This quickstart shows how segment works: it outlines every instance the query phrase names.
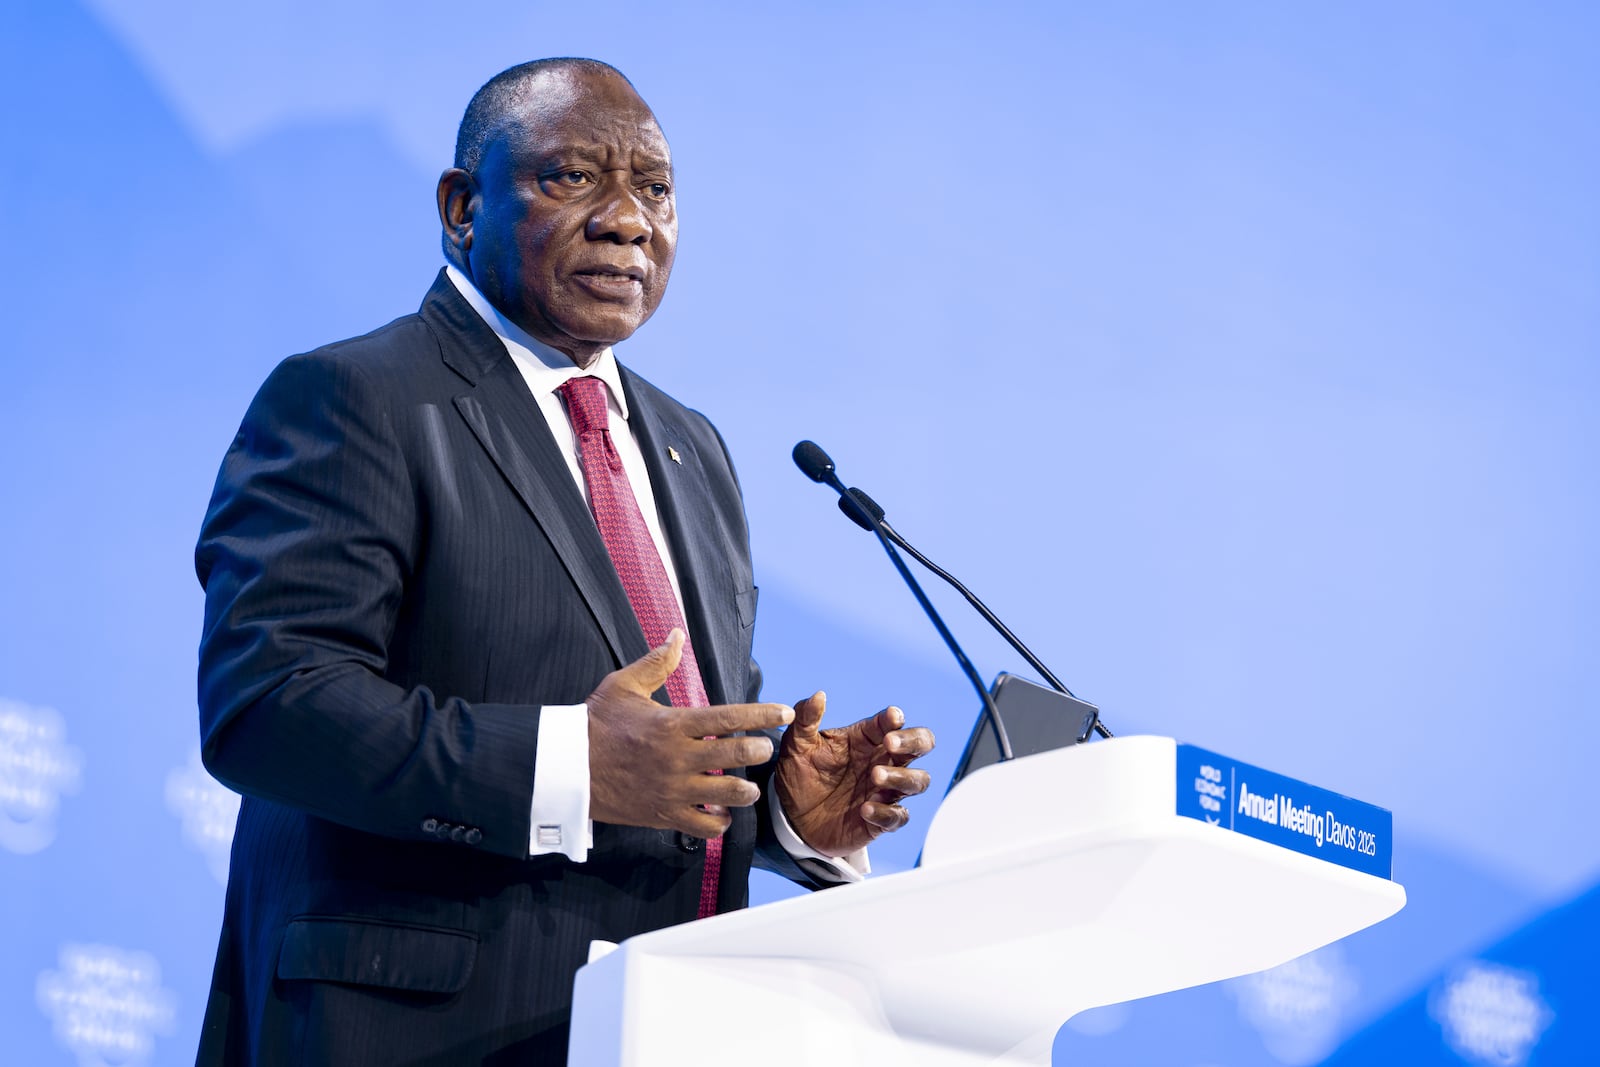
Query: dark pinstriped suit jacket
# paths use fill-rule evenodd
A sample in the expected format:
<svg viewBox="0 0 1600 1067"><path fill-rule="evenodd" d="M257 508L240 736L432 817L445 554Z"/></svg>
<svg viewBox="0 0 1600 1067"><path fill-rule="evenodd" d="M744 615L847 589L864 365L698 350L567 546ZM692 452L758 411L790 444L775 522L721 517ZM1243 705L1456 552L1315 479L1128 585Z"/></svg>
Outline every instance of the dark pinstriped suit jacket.
<svg viewBox="0 0 1600 1067"><path fill-rule="evenodd" d="M373 333L284 361L261 388L224 460L196 553L207 602L198 673L203 750L210 771L245 796L235 839L224 923L198 1060L213 1064L491 1064L564 1062L572 977L592 939L616 940L695 917L704 852L700 842L669 832L598 824L588 863L527 856L539 705L582 702L602 677L647 649L590 513L535 403L503 345L440 273L419 311ZM722 441L709 422L624 369L623 382L685 598L685 615L712 702L755 700L761 677L750 656L756 601L740 492ZM724 843L721 906L743 906L753 857L803 883L805 877L771 840L762 805L739 810Z"/></svg>

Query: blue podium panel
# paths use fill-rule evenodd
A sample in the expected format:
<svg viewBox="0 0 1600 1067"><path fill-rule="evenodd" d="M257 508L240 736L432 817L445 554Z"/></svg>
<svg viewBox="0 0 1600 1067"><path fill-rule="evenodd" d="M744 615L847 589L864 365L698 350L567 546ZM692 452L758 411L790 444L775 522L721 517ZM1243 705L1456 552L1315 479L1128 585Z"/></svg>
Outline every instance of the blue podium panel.
<svg viewBox="0 0 1600 1067"><path fill-rule="evenodd" d="M1177 814L1242 834L1322 860L1384 878L1392 878L1393 820L1388 810L1191 745L1179 743L1176 758Z"/></svg>

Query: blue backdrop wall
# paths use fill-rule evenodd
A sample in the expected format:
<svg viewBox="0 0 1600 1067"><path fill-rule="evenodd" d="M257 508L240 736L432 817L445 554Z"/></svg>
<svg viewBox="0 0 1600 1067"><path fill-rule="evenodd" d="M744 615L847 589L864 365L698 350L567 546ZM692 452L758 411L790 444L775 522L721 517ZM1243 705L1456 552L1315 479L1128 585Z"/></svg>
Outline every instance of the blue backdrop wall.
<svg viewBox="0 0 1600 1067"><path fill-rule="evenodd" d="M677 156L683 237L671 294L621 357L716 420L742 466L763 594L757 649L779 700L826 686L838 715L900 702L944 739L929 765L942 792L974 710L970 694L879 554L787 460L796 439L815 436L920 546L964 575L1119 732L1165 733L1392 808L1409 907L1390 923L1261 976L1080 1016L1057 1037L1058 1062L1185 1065L1593 1062L1600 910L1600 836L1592 828L1599 595L1596 401L1600 399L1600 18L1591 4L816 4L605 8L496 1L459 13L413 2L16 0L0 12L1 201L11 212L0 408L0 1060L25 1064L180 1063L192 1056L217 928L235 801L198 767L192 674L201 603L189 555L218 461L254 388L280 357L365 330L415 307L439 263L431 192L467 97L492 72L535 55L592 54L625 69L658 112ZM910 865L935 800L914 802L914 826L876 850L879 871ZM1019 664L937 593L986 673ZM758 901L789 892L763 879Z"/></svg>

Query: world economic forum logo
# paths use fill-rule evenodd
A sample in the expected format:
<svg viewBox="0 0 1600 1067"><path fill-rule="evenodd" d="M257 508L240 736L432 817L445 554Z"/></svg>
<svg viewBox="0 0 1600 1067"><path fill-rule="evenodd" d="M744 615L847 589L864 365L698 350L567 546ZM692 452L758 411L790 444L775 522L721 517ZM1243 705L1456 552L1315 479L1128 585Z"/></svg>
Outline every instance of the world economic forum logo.
<svg viewBox="0 0 1600 1067"><path fill-rule="evenodd" d="M216 781L204 768L198 747L195 747L186 765L169 771L165 787L165 799L168 810L180 819L184 840L203 855L211 872L218 882L225 885L228 877L230 852L240 805L240 797Z"/></svg>
<svg viewBox="0 0 1600 1067"><path fill-rule="evenodd" d="M1228 793L1227 786L1223 784L1222 770L1209 763L1201 765L1193 781L1197 802L1204 814L1205 821L1212 825L1219 825L1222 821L1223 812L1228 805Z"/></svg>
<svg viewBox="0 0 1600 1067"><path fill-rule="evenodd" d="M1338 1043L1347 1012L1358 991L1355 976L1338 945L1331 945L1274 968L1231 981L1224 987L1237 999L1240 1016L1257 1031L1268 1053L1280 1062L1295 1067L1321 1062Z"/></svg>
<svg viewBox="0 0 1600 1067"><path fill-rule="evenodd" d="M1429 996L1429 1014L1440 1024L1445 1042L1465 1061L1490 1067L1522 1067L1556 1016L1540 994L1538 976L1482 960L1459 967Z"/></svg>
<svg viewBox="0 0 1600 1067"><path fill-rule="evenodd" d="M51 1019L56 1040L76 1055L80 1067L137 1067L150 1061L156 1034L170 1033L175 1017L174 993L162 987L159 964L149 953L129 951L111 946L69 943L60 947L58 968L41 972L36 980L36 997L40 1010Z"/></svg>
<svg viewBox="0 0 1600 1067"><path fill-rule="evenodd" d="M0 847L19 854L35 853L50 845L56 834L56 815L62 794L76 791L81 781L82 753L67 744L65 723L60 713L51 708L31 706L0 697Z"/></svg>

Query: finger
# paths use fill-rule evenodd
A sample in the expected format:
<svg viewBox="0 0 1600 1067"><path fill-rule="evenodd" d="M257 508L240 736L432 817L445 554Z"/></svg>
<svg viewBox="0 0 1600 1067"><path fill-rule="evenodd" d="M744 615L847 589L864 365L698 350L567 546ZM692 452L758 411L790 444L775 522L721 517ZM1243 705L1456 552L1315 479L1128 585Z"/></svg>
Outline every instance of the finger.
<svg viewBox="0 0 1600 1067"><path fill-rule="evenodd" d="M690 766L695 770L702 771L722 770L763 764L771 758L773 753L773 744L770 738L763 735L711 739L702 742L693 749Z"/></svg>
<svg viewBox="0 0 1600 1067"><path fill-rule="evenodd" d="M864 821L885 832L892 832L904 826L909 821L909 814L906 809L897 805L872 802L862 804L859 812Z"/></svg>
<svg viewBox="0 0 1600 1067"><path fill-rule="evenodd" d="M752 806L760 797L760 788L753 783L733 775L695 775L695 781L687 789L688 798L696 805L714 814L727 814L726 809Z"/></svg>
<svg viewBox="0 0 1600 1067"><path fill-rule="evenodd" d="M823 691L818 691L794 705L795 717L791 730L797 740L810 740L818 735L820 723L825 713L826 695Z"/></svg>
<svg viewBox="0 0 1600 1067"><path fill-rule="evenodd" d="M731 815L727 813L714 814L691 807L686 809L675 828L692 836L703 838L719 838L731 824Z"/></svg>
<svg viewBox="0 0 1600 1067"><path fill-rule="evenodd" d="M864 739L873 746L884 744L889 735L904 725L904 712L897 707L890 706L869 719L864 720L860 723Z"/></svg>
<svg viewBox="0 0 1600 1067"><path fill-rule="evenodd" d="M909 762L932 751L935 745L934 735L925 727L895 730L886 737L884 743L886 749L897 762Z"/></svg>
<svg viewBox="0 0 1600 1067"><path fill-rule="evenodd" d="M665 684L666 680L677 668L681 660L685 636L681 629L674 628L669 634L665 643L652 649L642 656L624 667L618 674L637 692L646 696L652 695Z"/></svg>
<svg viewBox="0 0 1600 1067"><path fill-rule="evenodd" d="M881 765L873 768L871 779L874 788L885 795L881 798L890 802L901 797L918 795L926 791L931 781L929 774L925 771L889 765Z"/></svg>
<svg viewBox="0 0 1600 1067"><path fill-rule="evenodd" d="M795 719L795 710L783 704L740 704L683 709L678 716L679 725L685 735L696 738L770 729L786 725Z"/></svg>

